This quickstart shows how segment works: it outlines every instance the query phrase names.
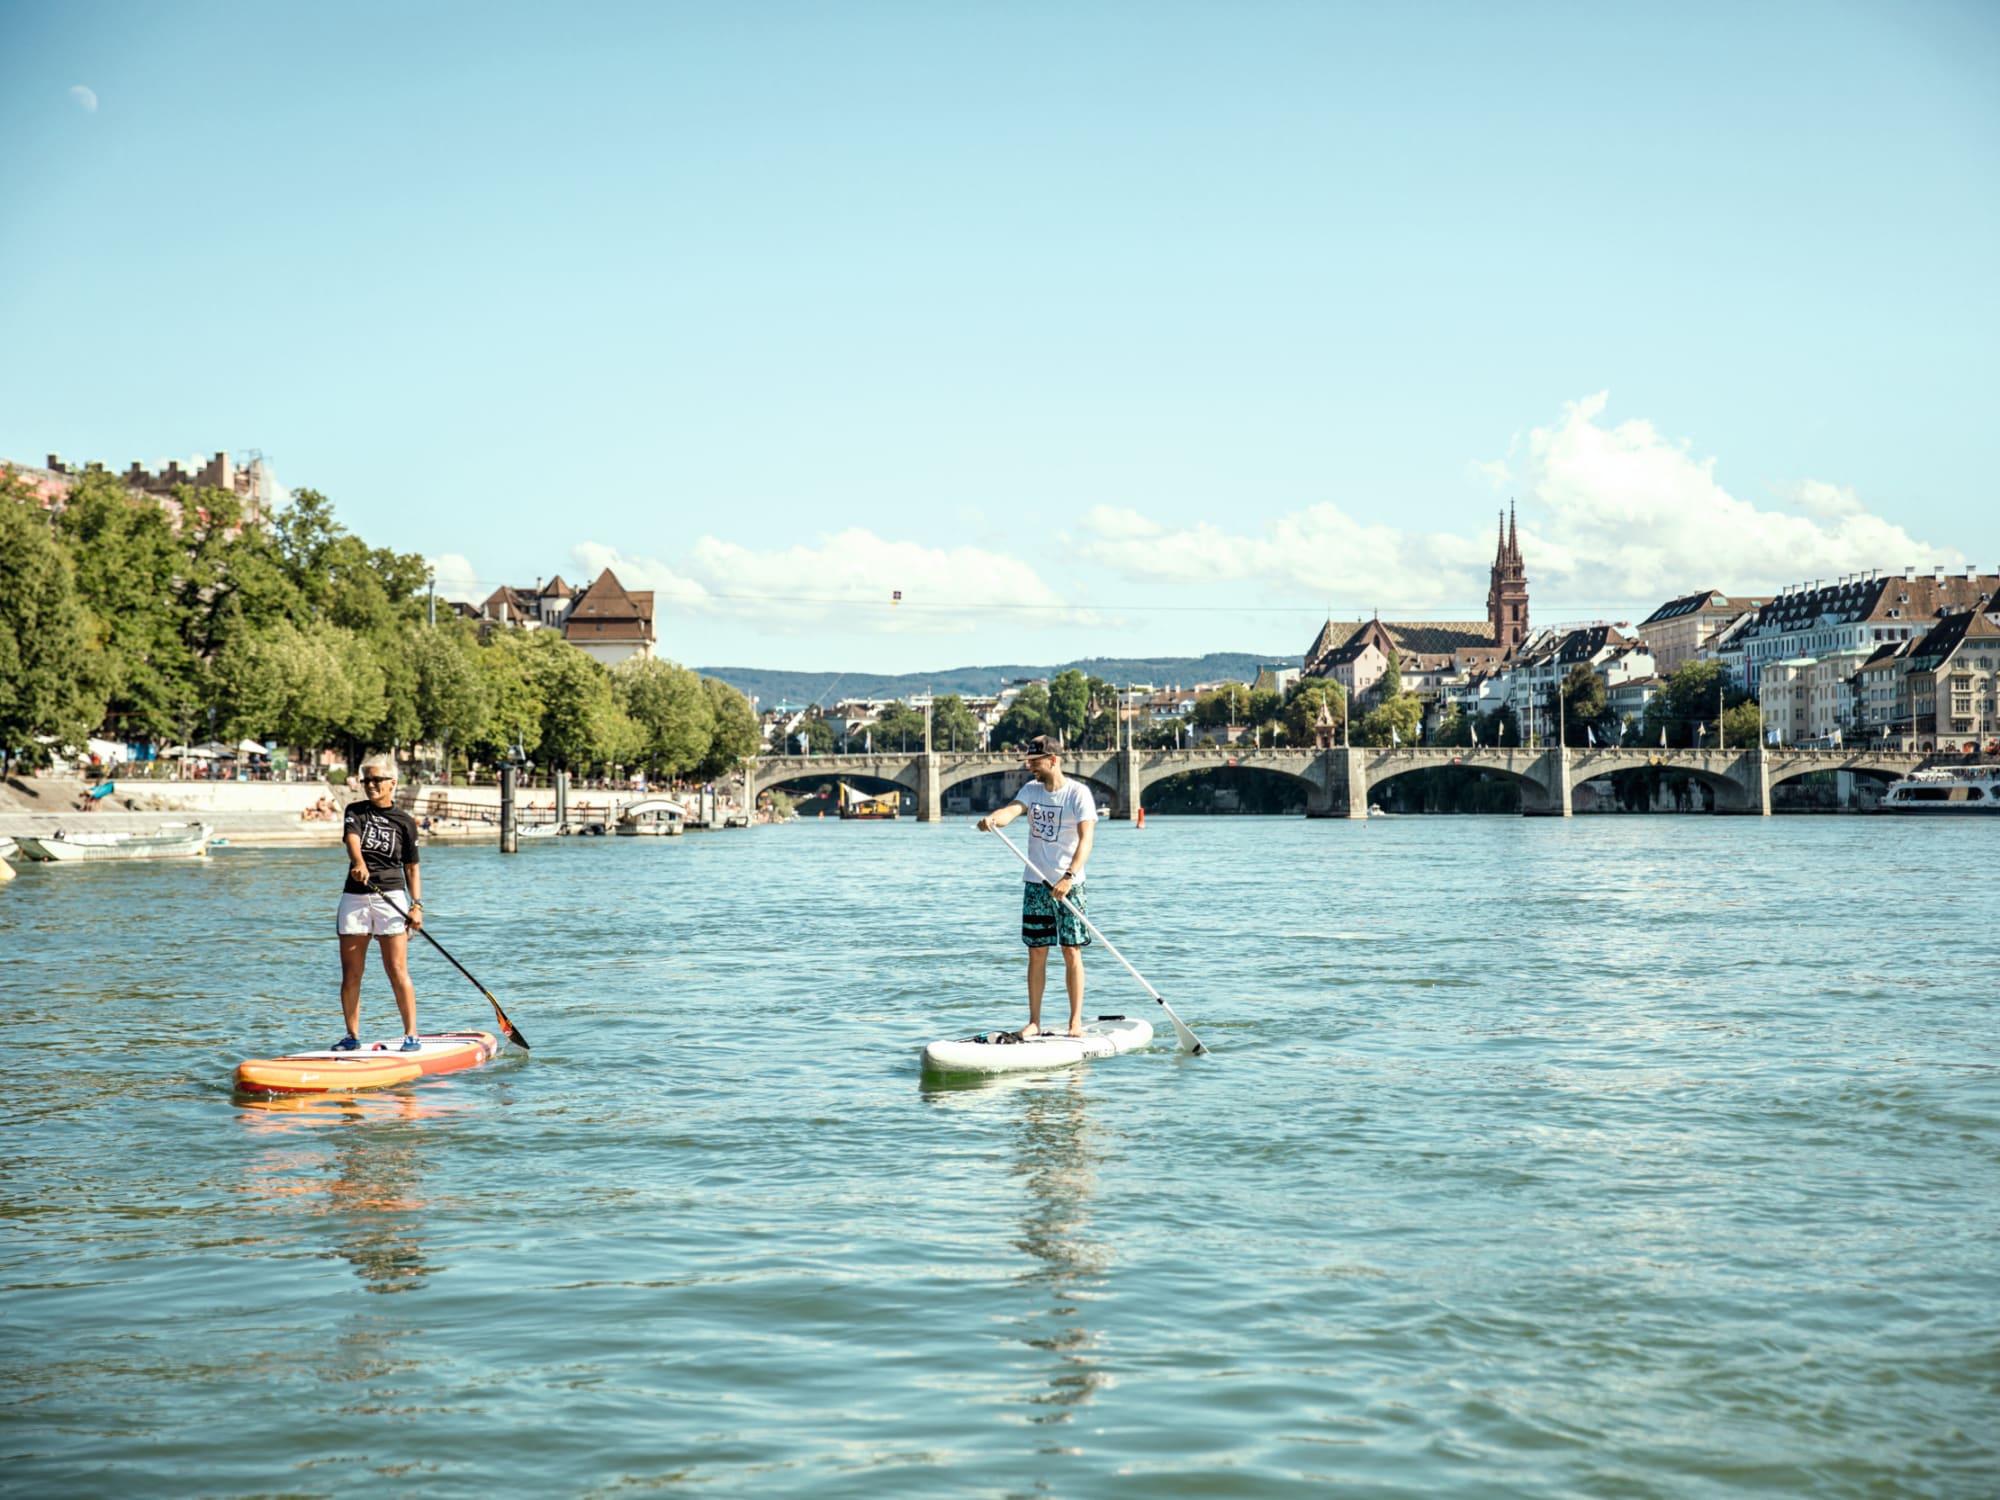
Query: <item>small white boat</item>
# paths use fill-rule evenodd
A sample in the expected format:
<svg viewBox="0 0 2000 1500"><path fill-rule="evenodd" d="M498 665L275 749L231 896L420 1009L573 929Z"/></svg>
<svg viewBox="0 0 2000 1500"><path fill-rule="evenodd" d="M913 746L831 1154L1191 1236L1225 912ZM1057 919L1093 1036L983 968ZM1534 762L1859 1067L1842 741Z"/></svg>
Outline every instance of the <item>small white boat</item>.
<svg viewBox="0 0 2000 1500"><path fill-rule="evenodd" d="M1025 1040L1010 1032L981 1033L973 1037L932 1042L922 1050L923 1072L935 1075L985 1075L1057 1068L1090 1059L1125 1053L1150 1044L1154 1028L1144 1019L1105 1015L1085 1023L1082 1037L1071 1037L1063 1032L1044 1032Z"/></svg>
<svg viewBox="0 0 2000 1500"><path fill-rule="evenodd" d="M1891 784L1879 805L1879 811L1910 814L1973 815L2000 813L2000 767L1983 766L1975 767L1937 767L1920 770Z"/></svg>
<svg viewBox="0 0 2000 1500"><path fill-rule="evenodd" d="M74 833L63 829L47 836L17 836L21 854L32 860L58 862L148 858L199 857L207 853L210 825L168 823L149 834L133 832L94 832Z"/></svg>

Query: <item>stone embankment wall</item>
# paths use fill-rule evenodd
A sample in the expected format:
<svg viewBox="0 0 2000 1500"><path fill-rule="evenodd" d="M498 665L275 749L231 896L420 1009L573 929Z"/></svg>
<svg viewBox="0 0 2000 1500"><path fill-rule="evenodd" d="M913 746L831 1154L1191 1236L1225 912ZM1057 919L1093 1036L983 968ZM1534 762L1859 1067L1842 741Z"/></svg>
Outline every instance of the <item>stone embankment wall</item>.
<svg viewBox="0 0 2000 1500"><path fill-rule="evenodd" d="M246 842L338 843L339 821L307 821L300 815L323 796L343 805L348 799L344 791L321 782L274 783L215 781L113 780L116 790L90 811L79 810L78 802L88 783L75 778L35 777L0 781L0 835L51 833L59 829L150 832L167 822L201 821L211 825L214 837Z"/></svg>

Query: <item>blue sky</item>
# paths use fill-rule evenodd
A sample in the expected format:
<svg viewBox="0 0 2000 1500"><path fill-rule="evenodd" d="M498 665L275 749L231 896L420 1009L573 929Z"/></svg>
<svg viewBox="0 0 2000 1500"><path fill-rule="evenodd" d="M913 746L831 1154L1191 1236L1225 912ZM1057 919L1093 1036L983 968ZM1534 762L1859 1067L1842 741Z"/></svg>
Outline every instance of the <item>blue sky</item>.
<svg viewBox="0 0 2000 1500"><path fill-rule="evenodd" d="M370 541L425 553L460 592L605 567L659 593L661 650L689 663L896 670L1083 655L1302 650L1326 613L1480 617L1496 507L1518 499L1538 620L1636 616L1670 594L1939 563L2000 567L1995 356L2000 340L2000 5L898 4L492 6L6 3L0 28L0 456L126 462L261 448L285 484L320 488Z"/></svg>

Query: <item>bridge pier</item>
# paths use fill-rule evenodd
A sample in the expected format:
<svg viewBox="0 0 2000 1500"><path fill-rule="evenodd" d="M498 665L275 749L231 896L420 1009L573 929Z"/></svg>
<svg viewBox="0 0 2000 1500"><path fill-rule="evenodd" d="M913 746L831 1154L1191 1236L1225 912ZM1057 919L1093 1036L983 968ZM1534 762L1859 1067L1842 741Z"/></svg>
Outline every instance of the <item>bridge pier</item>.
<svg viewBox="0 0 2000 1500"><path fill-rule="evenodd" d="M935 751L926 751L921 757L918 767L918 785L916 791L916 820L920 823L934 823L942 820L942 794L939 757Z"/></svg>
<svg viewBox="0 0 2000 1500"><path fill-rule="evenodd" d="M1572 781L1570 770L1570 753L1567 746L1556 746L1545 752L1536 768L1536 778L1547 789L1548 805L1540 808L1529 807L1524 796L1522 815L1568 818L1573 816Z"/></svg>
<svg viewBox="0 0 2000 1500"><path fill-rule="evenodd" d="M1117 771L1115 794L1112 803L1112 816L1114 820L1128 821L1134 818L1139 802L1136 790L1138 784L1137 755L1135 750L1129 746L1119 750L1114 758Z"/></svg>
<svg viewBox="0 0 2000 1500"><path fill-rule="evenodd" d="M1323 749L1317 757L1323 785L1309 784L1306 814L1307 818L1351 818L1366 819L1368 783L1365 752L1351 747Z"/></svg>

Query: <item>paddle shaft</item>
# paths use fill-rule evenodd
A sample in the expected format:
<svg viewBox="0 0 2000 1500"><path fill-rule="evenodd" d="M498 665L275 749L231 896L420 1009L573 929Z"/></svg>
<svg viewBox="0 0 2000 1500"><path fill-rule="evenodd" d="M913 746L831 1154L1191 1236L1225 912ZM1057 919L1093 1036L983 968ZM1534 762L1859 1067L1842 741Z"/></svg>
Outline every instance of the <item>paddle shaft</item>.
<svg viewBox="0 0 2000 1500"><path fill-rule="evenodd" d="M497 1000L425 927L418 925L413 929L427 941L479 990L492 1007L504 1035L525 1051L531 1050L530 1044L505 1014ZM369 889L394 907L398 905L390 895L370 880ZM411 910L405 906L400 908L407 920Z"/></svg>
<svg viewBox="0 0 2000 1500"><path fill-rule="evenodd" d="M1182 1021L1164 998L1146 980L1115 946L1111 944L1082 911L1070 903L1066 897L1056 896L1057 901L1082 923L1096 941L1102 944L1127 970L1165 1012L1184 1046L1195 1055L1203 1055L1209 1050ZM1032 872L1035 868L1024 852L997 827L990 829Z"/></svg>

